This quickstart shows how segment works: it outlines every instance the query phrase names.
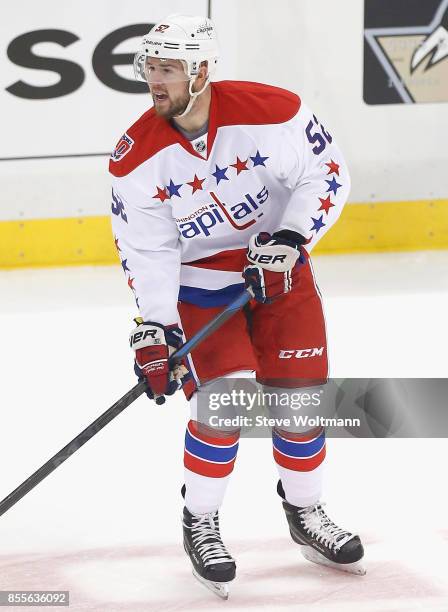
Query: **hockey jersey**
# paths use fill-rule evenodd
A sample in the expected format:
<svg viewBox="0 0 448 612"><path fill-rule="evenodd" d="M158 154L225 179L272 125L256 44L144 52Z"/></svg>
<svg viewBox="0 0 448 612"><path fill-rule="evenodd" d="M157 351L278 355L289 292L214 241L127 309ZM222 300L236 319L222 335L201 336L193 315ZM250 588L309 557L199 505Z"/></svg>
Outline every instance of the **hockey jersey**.
<svg viewBox="0 0 448 612"><path fill-rule="evenodd" d="M112 224L116 245L129 286L134 292L138 308L144 320L170 324L178 320L177 305L178 299L204 307L226 305L243 289L242 271L249 238L260 231L273 232L280 229L290 229L307 238L306 248L309 252L338 218L350 191L350 177L342 154L331 135L295 93L259 83L228 81L211 83L211 100L206 149L200 151L166 120L150 109L122 136L111 157L110 170L112 177Z"/></svg>

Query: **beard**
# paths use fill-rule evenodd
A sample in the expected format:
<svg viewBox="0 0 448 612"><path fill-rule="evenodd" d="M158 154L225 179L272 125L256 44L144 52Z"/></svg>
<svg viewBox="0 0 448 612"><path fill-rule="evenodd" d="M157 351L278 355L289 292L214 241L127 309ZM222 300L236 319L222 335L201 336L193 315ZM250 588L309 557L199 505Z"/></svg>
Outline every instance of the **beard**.
<svg viewBox="0 0 448 612"><path fill-rule="evenodd" d="M157 115L169 120L183 113L185 110L190 100L190 96L188 90L185 93L172 100L168 98L162 103L158 102L153 98L154 105L155 111Z"/></svg>

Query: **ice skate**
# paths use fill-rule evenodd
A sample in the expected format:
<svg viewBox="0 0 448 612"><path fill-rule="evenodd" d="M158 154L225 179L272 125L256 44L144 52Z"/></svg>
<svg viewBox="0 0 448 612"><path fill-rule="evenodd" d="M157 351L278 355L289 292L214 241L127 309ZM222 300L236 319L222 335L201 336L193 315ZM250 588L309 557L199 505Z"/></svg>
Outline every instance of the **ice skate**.
<svg viewBox="0 0 448 612"><path fill-rule="evenodd" d="M279 483L278 492L284 499L283 505L288 522L292 539L300 546L303 556L308 560L337 570L359 575L365 575L366 571L362 562L364 551L359 537L337 526L324 512L322 503L317 503L307 507L298 507L288 503L284 498L283 490Z"/></svg>
<svg viewBox="0 0 448 612"><path fill-rule="evenodd" d="M183 517L184 549L190 558L193 568L193 574L199 582L223 599L227 599L229 595L229 587L228 583L234 579L236 570L235 562L226 549L222 541L219 529L219 519L218 512L201 515L190 513L188 509L184 506Z"/></svg>

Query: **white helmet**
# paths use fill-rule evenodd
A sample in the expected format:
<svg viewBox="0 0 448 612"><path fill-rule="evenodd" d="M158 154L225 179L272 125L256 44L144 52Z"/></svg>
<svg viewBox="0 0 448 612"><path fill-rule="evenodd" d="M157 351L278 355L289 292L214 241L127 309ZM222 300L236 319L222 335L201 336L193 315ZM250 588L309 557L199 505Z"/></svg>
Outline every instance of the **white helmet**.
<svg viewBox="0 0 448 612"><path fill-rule="evenodd" d="M145 71L145 62L148 57L163 59L173 59L182 61L189 83L190 102L187 108L181 116L185 115L190 110L195 98L204 91L208 84L211 76L216 68L218 60L218 47L214 25L210 19L200 16L189 16L174 14L155 24L149 32L143 37L141 45L134 58L134 71L136 79L146 82ZM208 62L208 76L203 88L198 92L192 92L192 86L201 64L204 60Z"/></svg>

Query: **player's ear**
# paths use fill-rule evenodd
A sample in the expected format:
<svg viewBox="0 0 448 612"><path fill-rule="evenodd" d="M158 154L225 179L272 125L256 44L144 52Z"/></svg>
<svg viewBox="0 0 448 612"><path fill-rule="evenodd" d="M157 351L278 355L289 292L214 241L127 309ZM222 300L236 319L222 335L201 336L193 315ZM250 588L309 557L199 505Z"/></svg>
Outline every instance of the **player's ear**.
<svg viewBox="0 0 448 612"><path fill-rule="evenodd" d="M203 60L200 64L198 73L196 81L200 88L202 87L208 75L208 62Z"/></svg>

